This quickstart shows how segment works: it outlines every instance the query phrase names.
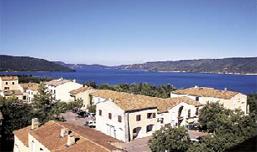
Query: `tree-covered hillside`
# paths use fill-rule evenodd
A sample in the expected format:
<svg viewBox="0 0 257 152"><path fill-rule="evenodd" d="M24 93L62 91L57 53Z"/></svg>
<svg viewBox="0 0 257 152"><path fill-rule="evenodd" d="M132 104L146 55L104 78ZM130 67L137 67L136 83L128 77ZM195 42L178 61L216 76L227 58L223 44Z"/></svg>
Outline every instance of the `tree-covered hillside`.
<svg viewBox="0 0 257 152"><path fill-rule="evenodd" d="M42 59L34 58L30 57L16 56L0 55L0 71L73 71L69 68L52 62Z"/></svg>
<svg viewBox="0 0 257 152"><path fill-rule="evenodd" d="M197 72L218 73L239 73L243 74L252 73L257 73L257 57L250 57L248 58L235 58L213 59L208 59L190 60L168 61L148 62L141 64L126 65L120 66L117 68L123 69L136 70L157 71L176 71L193 72Z"/></svg>

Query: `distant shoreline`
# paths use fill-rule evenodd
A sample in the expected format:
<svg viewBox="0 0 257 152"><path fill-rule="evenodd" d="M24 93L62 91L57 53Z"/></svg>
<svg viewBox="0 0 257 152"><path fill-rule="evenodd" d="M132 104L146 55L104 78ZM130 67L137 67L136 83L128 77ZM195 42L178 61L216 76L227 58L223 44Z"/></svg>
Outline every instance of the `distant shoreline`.
<svg viewBox="0 0 257 152"><path fill-rule="evenodd" d="M124 69L119 69L105 68L105 70L115 70L130 71L136 71L134 72L138 71L147 72L152 72L167 73L191 73L206 74L213 74L228 75L242 75L253 76L257 76L257 73L231 73L215 72L197 72L181 71L158 71L144 70L140 70ZM33 71L0 71L1 72L7 73L11 72L9 73L14 72L76 72L76 69L71 70L73 71L35 71L37 70Z"/></svg>

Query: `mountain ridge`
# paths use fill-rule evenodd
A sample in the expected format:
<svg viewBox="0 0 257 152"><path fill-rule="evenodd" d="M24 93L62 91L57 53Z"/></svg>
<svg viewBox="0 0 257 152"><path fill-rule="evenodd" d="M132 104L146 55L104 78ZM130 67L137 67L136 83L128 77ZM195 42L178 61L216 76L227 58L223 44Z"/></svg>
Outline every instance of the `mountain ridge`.
<svg viewBox="0 0 257 152"><path fill-rule="evenodd" d="M74 71L74 70L67 67L68 66L63 66L47 60L43 59L36 58L27 56L18 56L4 55L0 55L0 71L65 71L69 72Z"/></svg>

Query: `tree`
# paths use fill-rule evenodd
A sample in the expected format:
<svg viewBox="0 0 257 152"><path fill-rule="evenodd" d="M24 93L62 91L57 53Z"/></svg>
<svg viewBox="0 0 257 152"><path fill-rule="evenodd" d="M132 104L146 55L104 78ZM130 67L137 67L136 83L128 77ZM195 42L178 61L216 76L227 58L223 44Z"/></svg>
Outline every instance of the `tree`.
<svg viewBox="0 0 257 152"><path fill-rule="evenodd" d="M49 119L53 119L51 111L53 109L51 109L55 103L53 99L52 98L52 94L46 90L44 83L41 83L39 86L38 93L34 97L32 105L34 109L35 115L41 122L45 122L49 120Z"/></svg>
<svg viewBox="0 0 257 152"><path fill-rule="evenodd" d="M154 133L151 140L149 142L150 149L154 152L163 152L167 151L172 152L183 152L187 150L190 142L189 136L187 130L183 127L176 128L172 128L171 126L167 127L164 127Z"/></svg>

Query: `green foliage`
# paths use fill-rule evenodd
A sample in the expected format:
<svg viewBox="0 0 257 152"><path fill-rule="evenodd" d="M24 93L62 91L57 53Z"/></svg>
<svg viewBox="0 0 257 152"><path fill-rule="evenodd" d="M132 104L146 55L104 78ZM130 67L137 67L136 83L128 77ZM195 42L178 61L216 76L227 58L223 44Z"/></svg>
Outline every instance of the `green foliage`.
<svg viewBox="0 0 257 152"><path fill-rule="evenodd" d="M190 147L190 151L197 150L195 149L206 147L209 151L213 150L214 151L224 151L240 143L241 143L250 138L257 135L257 130L256 117L255 113L250 113L249 115L245 115L239 110L234 111L226 109L222 106L216 103L209 103L201 109L199 118L199 122L203 129L207 130L209 133L215 133L211 136L206 137L200 145L195 145L195 148L192 144Z"/></svg>
<svg viewBox="0 0 257 152"><path fill-rule="evenodd" d="M7 140L11 140L13 138L12 133L14 130L22 128L28 126L31 122L31 120L34 116L33 109L31 105L22 103L18 101L15 99L6 99L0 98L0 110L2 113L4 118L2 126L3 128L3 139Z"/></svg>
<svg viewBox="0 0 257 152"><path fill-rule="evenodd" d="M136 84L135 83L131 84L123 84L113 85L103 84L98 86L94 83L92 82L88 82L84 84L98 89L106 89L115 91L132 93L137 94L145 95L149 96L165 98L169 98L170 96L170 92L175 90L175 89L171 84L156 86L146 83L142 83Z"/></svg>
<svg viewBox="0 0 257 152"><path fill-rule="evenodd" d="M250 94L249 96L248 94L247 101L247 102L249 106L250 113L255 113L256 116L257 114L257 94Z"/></svg>
<svg viewBox="0 0 257 152"><path fill-rule="evenodd" d="M38 77L34 77L31 75L18 75L19 79L19 83L30 83L28 82L35 83L39 83L45 81L49 81L53 79L48 78L44 77L46 78Z"/></svg>
<svg viewBox="0 0 257 152"><path fill-rule="evenodd" d="M183 152L187 150L189 145L190 141L187 131L184 127L174 128L173 129L170 125L169 127L164 127L154 133L152 138L149 142L150 149L154 152L165 152L166 150L170 152Z"/></svg>

